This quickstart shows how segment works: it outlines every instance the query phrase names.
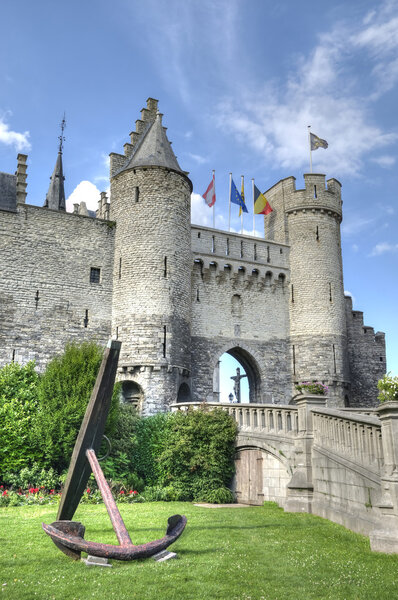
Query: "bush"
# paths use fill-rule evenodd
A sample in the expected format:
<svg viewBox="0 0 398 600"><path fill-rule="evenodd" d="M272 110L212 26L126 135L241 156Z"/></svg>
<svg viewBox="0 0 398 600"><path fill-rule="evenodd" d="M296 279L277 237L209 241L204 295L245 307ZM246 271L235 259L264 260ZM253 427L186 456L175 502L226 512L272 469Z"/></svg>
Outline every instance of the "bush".
<svg viewBox="0 0 398 600"><path fill-rule="evenodd" d="M172 485L178 493L180 499L200 501L207 501L209 492L228 486L234 473L234 457L235 449L234 445L237 427L233 418L220 408L209 411L204 407L199 410L172 413L167 423L167 443L158 459L159 481L164 486Z"/></svg>
<svg viewBox="0 0 398 600"><path fill-rule="evenodd" d="M322 395L326 395L328 391L328 386L327 386L320 382L303 382L294 386L300 393L304 394L309 393L307 394Z"/></svg>
<svg viewBox="0 0 398 600"><path fill-rule="evenodd" d="M169 421L174 416L170 413L165 414L159 413L153 416L141 418L137 421L133 437L133 444L131 456L131 463L135 473L144 480L146 485L152 486L160 484L159 483L161 469L159 460L161 455L168 443L168 429L167 425Z"/></svg>
<svg viewBox="0 0 398 600"><path fill-rule="evenodd" d="M16 471L25 466L33 463L38 456L32 445L32 428L38 408L37 392L39 377L34 368L34 363L30 362L23 367L17 363L12 363L0 369L0 477L4 477L4 471Z"/></svg>
<svg viewBox="0 0 398 600"><path fill-rule="evenodd" d="M233 493L228 488L223 487L211 490L207 493L206 497L203 501L210 503L217 504L227 504L235 502L235 498Z"/></svg>
<svg viewBox="0 0 398 600"><path fill-rule="evenodd" d="M30 467L24 467L19 473L5 473L3 478L5 483L9 484L15 489L26 490L30 488L36 488L49 490L54 489L59 489L61 484L61 478L52 468L48 469L43 468L40 464L35 463Z"/></svg>
<svg viewBox="0 0 398 600"><path fill-rule="evenodd" d="M380 402L394 401L398 401L398 376L392 376L391 373L387 373L378 382L377 386L380 392L378 398Z"/></svg>
<svg viewBox="0 0 398 600"><path fill-rule="evenodd" d="M80 345L72 344L66 346L64 353L50 361L40 381L38 389L39 409L36 422L36 447L42 449L42 462L47 467L51 467L60 472L68 467L74 444L93 389L103 353L103 348L92 342L86 342ZM117 416L119 391L116 385L106 428L106 433L111 433L114 427Z"/></svg>

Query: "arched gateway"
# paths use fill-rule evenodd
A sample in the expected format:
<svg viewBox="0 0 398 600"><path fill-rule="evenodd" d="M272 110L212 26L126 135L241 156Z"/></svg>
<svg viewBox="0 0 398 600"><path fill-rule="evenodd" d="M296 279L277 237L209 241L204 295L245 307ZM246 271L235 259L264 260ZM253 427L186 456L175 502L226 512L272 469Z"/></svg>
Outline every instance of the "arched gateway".
<svg viewBox="0 0 398 600"><path fill-rule="evenodd" d="M247 377L249 389L249 403L262 403L261 387L261 373L257 361L249 351L241 346L235 346L230 348L225 349L221 356L226 353L233 357L241 366L241 377ZM219 368L219 364L220 358L218 358L215 368L214 385L215 388L213 392L215 396L219 395L219 389L216 389L219 384L217 372ZM230 379L237 374L231 371L231 372L228 376ZM231 389L232 391L233 384L231 380Z"/></svg>

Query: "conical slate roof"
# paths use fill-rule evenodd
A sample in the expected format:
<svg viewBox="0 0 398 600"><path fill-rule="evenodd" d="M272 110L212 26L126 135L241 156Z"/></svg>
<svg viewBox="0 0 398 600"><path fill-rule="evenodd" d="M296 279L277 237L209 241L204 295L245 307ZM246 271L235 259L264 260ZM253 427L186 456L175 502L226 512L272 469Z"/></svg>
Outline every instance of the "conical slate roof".
<svg viewBox="0 0 398 600"><path fill-rule="evenodd" d="M162 115L157 113L155 121L148 123L147 128L142 134L141 138L138 142L132 154L120 170L119 172L139 166L159 166L169 168L183 173L178 163L164 129L162 125Z"/></svg>
<svg viewBox="0 0 398 600"><path fill-rule="evenodd" d="M65 211L65 200L64 181L62 161L62 153L63 152L59 151L57 158L56 164L52 175L50 179L50 183L45 202L44 207L49 208L54 210L58 210Z"/></svg>

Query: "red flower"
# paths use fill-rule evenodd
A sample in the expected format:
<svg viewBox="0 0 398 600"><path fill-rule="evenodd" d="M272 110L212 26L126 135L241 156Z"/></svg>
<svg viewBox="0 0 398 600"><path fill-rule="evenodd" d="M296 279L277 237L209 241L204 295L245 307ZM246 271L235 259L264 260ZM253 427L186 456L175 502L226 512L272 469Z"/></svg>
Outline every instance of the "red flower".
<svg viewBox="0 0 398 600"><path fill-rule="evenodd" d="M4 490L2 494L2 496L6 496L7 494L7 490Z"/></svg>
<svg viewBox="0 0 398 600"><path fill-rule="evenodd" d="M0 489L3 489L4 486L2 485L1 484Z"/></svg>
<svg viewBox="0 0 398 600"><path fill-rule="evenodd" d="M50 490L50 495L53 494L54 494L54 489Z"/></svg>
<svg viewBox="0 0 398 600"><path fill-rule="evenodd" d="M91 491L90 488L87 488L86 492L88 493L86 494L90 494Z"/></svg>
<svg viewBox="0 0 398 600"><path fill-rule="evenodd" d="M135 495L136 495L139 493L136 491L131 492Z"/></svg>
<svg viewBox="0 0 398 600"><path fill-rule="evenodd" d="M120 495L124 495L126 493L122 490L120 490Z"/></svg>

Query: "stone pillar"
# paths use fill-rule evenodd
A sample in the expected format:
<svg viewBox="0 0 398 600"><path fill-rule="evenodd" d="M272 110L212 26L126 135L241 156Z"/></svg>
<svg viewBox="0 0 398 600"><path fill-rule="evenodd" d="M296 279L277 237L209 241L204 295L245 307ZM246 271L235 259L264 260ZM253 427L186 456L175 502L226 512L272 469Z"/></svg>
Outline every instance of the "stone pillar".
<svg viewBox="0 0 398 600"><path fill-rule="evenodd" d="M398 553L398 401L382 403L376 410L381 422L381 428L383 455L383 463L381 479L381 498L377 506L380 513L380 519L379 524L376 528L370 535L371 550L375 551L389 553Z"/></svg>
<svg viewBox="0 0 398 600"><path fill-rule="evenodd" d="M27 185L26 181L27 177L27 155L23 154L18 154L17 159L16 184L17 199L17 203L25 203L27 194L26 191Z"/></svg>
<svg viewBox="0 0 398 600"><path fill-rule="evenodd" d="M295 457L296 467L291 479L287 486L287 496L285 508L286 512L301 512L312 513L313 488L312 475L312 459L313 433L313 419L311 409L314 408L325 407L327 398L319 395L302 395L295 400L298 407L298 434L295 441Z"/></svg>
<svg viewBox="0 0 398 600"><path fill-rule="evenodd" d="M220 400L220 362L222 361L218 361L214 370L213 377L213 401L215 402L219 402Z"/></svg>

